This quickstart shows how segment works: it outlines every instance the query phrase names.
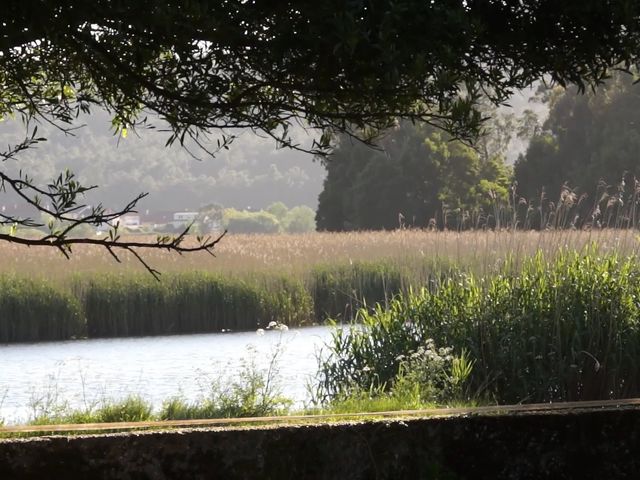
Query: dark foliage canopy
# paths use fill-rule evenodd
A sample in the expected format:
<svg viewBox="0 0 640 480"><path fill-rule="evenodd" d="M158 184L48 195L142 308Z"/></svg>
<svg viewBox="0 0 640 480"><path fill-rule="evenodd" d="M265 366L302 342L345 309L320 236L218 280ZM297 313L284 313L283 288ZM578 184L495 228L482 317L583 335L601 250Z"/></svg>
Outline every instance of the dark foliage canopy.
<svg viewBox="0 0 640 480"><path fill-rule="evenodd" d="M474 105L483 95L498 103L505 100L510 92L544 76L562 85L573 83L583 90L602 81L612 67L626 68L638 63L640 52L640 3L633 0L524 0L517 2L498 0L296 1L132 1L110 0L79 1L24 0L4 3L0 25L0 115L17 115L28 121L52 122L66 129L79 114L99 105L112 113L114 128L121 133L144 124L146 112L156 112L169 126L169 140L210 150L228 146L238 128L249 128L272 137L281 145L322 153L329 149L333 132L340 131L366 138L391 125L397 117L423 121L442 127L457 137L473 138L481 128L482 116ZM289 135L290 125L300 122L321 130L311 147L298 146ZM21 189L36 207L35 195L64 195L55 189L35 193L28 178L11 179L3 175L5 187ZM66 204L50 213L64 217L82 192L62 179ZM58 246L69 244L67 236L52 233L46 240ZM30 140L5 152L4 158L14 158ZM14 224L25 219L3 219ZM215 133L215 142L206 136Z"/></svg>
<svg viewBox="0 0 640 480"><path fill-rule="evenodd" d="M186 1L63 1L24 0L3 6L3 20L0 32L0 72L2 76L2 111L41 115L66 122L79 110L97 103L111 110L120 126L133 125L144 110L156 111L172 126L173 140L220 128L252 127L287 142L286 127L298 118L315 127L344 130L387 127L394 117L408 117L434 122L464 136L474 133L480 119L472 103L482 92L499 102L512 91L546 75L560 84L574 83L582 87L601 81L612 66L637 64L640 53L640 5L633 1L572 0L557 2L552 0L509 2L495 0L381 1Z"/></svg>

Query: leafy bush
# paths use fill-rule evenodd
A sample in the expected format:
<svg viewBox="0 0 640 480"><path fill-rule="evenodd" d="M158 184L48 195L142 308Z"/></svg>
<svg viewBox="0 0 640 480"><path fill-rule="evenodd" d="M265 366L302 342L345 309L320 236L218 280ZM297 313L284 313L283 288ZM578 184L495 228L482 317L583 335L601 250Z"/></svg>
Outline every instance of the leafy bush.
<svg viewBox="0 0 640 480"><path fill-rule="evenodd" d="M277 218L279 222L283 221L289 211L286 205L282 202L278 201L271 204L266 208L266 212L267 212L273 215Z"/></svg>
<svg viewBox="0 0 640 480"><path fill-rule="evenodd" d="M289 210L283 220L285 230L289 233L307 233L315 230L315 212L310 208L306 206L298 206Z"/></svg>
<svg viewBox="0 0 640 480"><path fill-rule="evenodd" d="M289 209L281 202L272 203L266 210L254 211L241 211L233 209L225 209L223 224L231 233L261 233L265 234L285 231L289 233L303 233L315 231L315 212L310 208L306 206L300 206Z"/></svg>
<svg viewBox="0 0 640 480"><path fill-rule="evenodd" d="M313 401L324 405L329 411L337 413L371 411L415 409L462 403L469 404L470 400L466 395L466 384L474 366L463 351L459 357L454 356L451 348L445 347L437 348L432 339L427 339L425 343L406 355L400 355L395 359L398 363L397 373L383 383L375 370L367 365L360 369L357 376L337 385L337 389L327 395L326 384L321 384ZM361 335L362 331L352 334Z"/></svg>
<svg viewBox="0 0 640 480"><path fill-rule="evenodd" d="M227 209L224 213L224 224L227 230L232 233L259 233L266 234L279 232L281 227L277 218L270 213L263 211L254 212L240 211L233 209Z"/></svg>

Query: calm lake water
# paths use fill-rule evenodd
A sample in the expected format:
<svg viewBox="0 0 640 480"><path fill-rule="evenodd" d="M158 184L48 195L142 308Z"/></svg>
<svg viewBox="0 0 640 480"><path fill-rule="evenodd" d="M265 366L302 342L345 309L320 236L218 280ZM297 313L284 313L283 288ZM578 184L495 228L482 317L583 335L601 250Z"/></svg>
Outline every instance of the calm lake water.
<svg viewBox="0 0 640 480"><path fill-rule="evenodd" d="M243 367L243 363L253 358L260 369L266 369L274 354L279 350L279 382L285 395L301 404L307 397L306 384L314 380L317 369L316 353L330 336L330 329L326 327L311 327L283 332L267 330L263 336L254 332L70 341L32 344L0 345L0 417L9 423L24 421L40 406L65 402L77 408L106 399L116 399L131 394L139 394L158 408L164 399L177 395L194 401L204 393L214 379L233 378Z"/></svg>

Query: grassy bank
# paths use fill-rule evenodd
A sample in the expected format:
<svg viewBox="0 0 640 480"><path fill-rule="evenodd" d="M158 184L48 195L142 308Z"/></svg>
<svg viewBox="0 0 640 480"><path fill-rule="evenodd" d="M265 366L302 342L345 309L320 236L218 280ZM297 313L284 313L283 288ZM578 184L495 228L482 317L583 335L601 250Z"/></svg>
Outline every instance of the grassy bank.
<svg viewBox="0 0 640 480"><path fill-rule="evenodd" d="M637 254L638 242L634 230L619 230L588 232L563 231L551 232L430 232L406 231L258 236L239 235L226 237L217 250L217 257L191 255L177 257L161 252L151 252L145 259L163 273L161 282L156 281L133 259L124 257L122 266L113 262L108 253L92 247L78 248L69 261L50 249L26 249L6 244L0 245L0 342L57 340L77 337L105 337L247 330L263 327L272 321L281 321L291 326L322 322L328 317L348 322L361 306L387 303L398 293L425 288L433 292L442 281L461 271L479 278L489 278L501 271L507 263L516 268L538 251L550 260L563 251L583 251L589 244L596 244L600 253L618 252L622 255Z"/></svg>

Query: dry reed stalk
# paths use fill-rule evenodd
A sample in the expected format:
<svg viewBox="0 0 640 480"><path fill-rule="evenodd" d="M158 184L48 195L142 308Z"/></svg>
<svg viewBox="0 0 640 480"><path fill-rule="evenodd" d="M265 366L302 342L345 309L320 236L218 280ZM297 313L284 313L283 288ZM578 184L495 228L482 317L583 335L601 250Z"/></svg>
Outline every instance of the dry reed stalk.
<svg viewBox="0 0 640 480"><path fill-rule="evenodd" d="M181 256L159 251L148 252L144 259L162 272L184 272L196 270L236 275L275 271L286 274L301 274L314 265L386 260L399 265L408 265L421 258L434 260L482 271L510 257L516 260L527 258L540 249L547 257L562 249L579 250L595 242L603 252L616 251L623 254L637 253L639 244L636 231L630 230L573 231L569 230L512 232L475 231L471 232L430 232L415 230L399 230L386 232L363 232L262 235L228 235L216 249L216 258L202 253ZM123 255L123 264L117 264L103 250L91 247L76 248L70 261L54 250L45 248L30 248L0 243L0 273L18 273L25 276L43 277L48 280L65 281L76 273L121 274L144 271L133 257Z"/></svg>

